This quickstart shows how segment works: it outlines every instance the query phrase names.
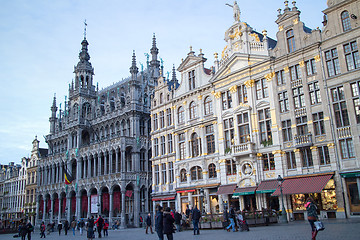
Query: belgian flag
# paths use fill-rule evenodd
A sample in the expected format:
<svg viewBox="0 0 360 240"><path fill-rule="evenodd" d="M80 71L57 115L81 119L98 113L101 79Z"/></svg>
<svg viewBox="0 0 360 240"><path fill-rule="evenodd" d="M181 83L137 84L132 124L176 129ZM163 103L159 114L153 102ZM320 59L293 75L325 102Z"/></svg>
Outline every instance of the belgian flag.
<svg viewBox="0 0 360 240"><path fill-rule="evenodd" d="M65 183L66 185L70 185L74 179L70 172L63 166L64 177Z"/></svg>

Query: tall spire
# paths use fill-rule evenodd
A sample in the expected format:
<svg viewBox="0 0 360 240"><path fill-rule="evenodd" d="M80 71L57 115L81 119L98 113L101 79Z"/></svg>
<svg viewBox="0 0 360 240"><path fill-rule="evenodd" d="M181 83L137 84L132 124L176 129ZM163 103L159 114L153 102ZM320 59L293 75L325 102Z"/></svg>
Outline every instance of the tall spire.
<svg viewBox="0 0 360 240"><path fill-rule="evenodd" d="M84 39L86 39L86 35L87 25L86 20L85 18L84 25Z"/></svg>
<svg viewBox="0 0 360 240"><path fill-rule="evenodd" d="M153 35L152 44L152 48L150 49L152 56L152 61L157 60L158 48L156 46L156 41L155 32Z"/></svg>
<svg viewBox="0 0 360 240"><path fill-rule="evenodd" d="M58 107L57 109L56 102L56 95L54 94L53 102L51 108L51 117L49 118L50 126L50 133L55 133L55 128L56 118L56 114Z"/></svg>
<svg viewBox="0 0 360 240"><path fill-rule="evenodd" d="M177 81L176 77L176 73L175 66L173 63L172 76L172 81Z"/></svg>
<svg viewBox="0 0 360 240"><path fill-rule="evenodd" d="M160 63L157 59L158 49L156 46L156 41L155 32L153 35L152 43L152 47L150 50L152 57L152 59L150 63L151 74L154 79L155 83L157 80L157 79L160 75Z"/></svg>
<svg viewBox="0 0 360 240"><path fill-rule="evenodd" d="M135 80L138 72L138 67L136 65L136 57L134 49L133 51L132 60L132 64L130 68L130 72L132 76L132 79Z"/></svg>

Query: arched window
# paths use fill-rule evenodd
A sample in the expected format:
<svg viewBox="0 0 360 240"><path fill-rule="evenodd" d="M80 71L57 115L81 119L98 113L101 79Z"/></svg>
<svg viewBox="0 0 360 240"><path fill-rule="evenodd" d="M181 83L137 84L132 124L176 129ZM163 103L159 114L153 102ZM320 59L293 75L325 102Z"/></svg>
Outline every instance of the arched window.
<svg viewBox="0 0 360 240"><path fill-rule="evenodd" d="M191 171L191 180L199 180L203 179L202 172L202 168L198 166L194 166L196 167L192 167L190 171Z"/></svg>
<svg viewBox="0 0 360 240"><path fill-rule="evenodd" d="M213 163L211 163L208 167L209 178L216 178L217 176L216 169L216 165Z"/></svg>
<svg viewBox="0 0 360 240"><path fill-rule="evenodd" d="M341 13L341 18L343 29L343 31L347 31L351 30L351 26L350 19L348 11L345 11Z"/></svg>
<svg viewBox="0 0 360 240"><path fill-rule="evenodd" d="M190 119L192 119L196 118L196 106L195 102L191 102L189 106L189 115Z"/></svg>
<svg viewBox="0 0 360 240"><path fill-rule="evenodd" d="M185 120L184 109L183 107L179 107L178 110L178 122L179 124L183 124Z"/></svg>
<svg viewBox="0 0 360 240"><path fill-rule="evenodd" d="M191 147L192 157L195 157L200 155L199 141L198 136L196 133L193 133L191 136Z"/></svg>
<svg viewBox="0 0 360 240"><path fill-rule="evenodd" d="M286 36L288 48L289 53L290 53L296 50L295 44L295 40L293 30L291 29L286 32Z"/></svg>
<svg viewBox="0 0 360 240"><path fill-rule="evenodd" d="M209 96L205 98L204 103L204 109L205 115L208 115L213 113L212 102L211 98Z"/></svg>
<svg viewBox="0 0 360 240"><path fill-rule="evenodd" d="M183 168L180 172L180 181L182 182L186 182L187 180L186 170L184 169Z"/></svg>
<svg viewBox="0 0 360 240"><path fill-rule="evenodd" d="M159 104L162 104L163 102L163 93L160 93L159 102Z"/></svg>

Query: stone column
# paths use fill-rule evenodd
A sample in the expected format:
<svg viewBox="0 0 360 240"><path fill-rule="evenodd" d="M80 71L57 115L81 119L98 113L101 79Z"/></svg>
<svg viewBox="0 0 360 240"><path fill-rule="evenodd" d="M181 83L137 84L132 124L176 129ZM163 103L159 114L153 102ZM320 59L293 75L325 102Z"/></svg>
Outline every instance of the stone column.
<svg viewBox="0 0 360 240"><path fill-rule="evenodd" d="M112 174L113 172L113 160L114 162L112 151L110 151L109 154L109 167L108 174Z"/></svg>
<svg viewBox="0 0 360 240"><path fill-rule="evenodd" d="M312 146L310 147L312 156L314 171L316 172L320 172L320 160L318 152L318 150L317 146Z"/></svg>
<svg viewBox="0 0 360 240"><path fill-rule="evenodd" d="M66 214L66 221L67 219L70 223L70 221L71 205L70 207L71 198L68 196L66 198L66 209L67 207Z"/></svg>
<svg viewBox="0 0 360 240"><path fill-rule="evenodd" d="M35 220L34 224L37 225L39 225L38 221L39 217L39 213L40 205L39 207L40 203L40 198L38 198L36 202L36 211Z"/></svg>
<svg viewBox="0 0 360 240"><path fill-rule="evenodd" d="M100 176L101 174L101 163L102 165L101 157L101 153L99 153L98 156L98 166L97 170L98 170L97 176Z"/></svg>
<svg viewBox="0 0 360 240"><path fill-rule="evenodd" d="M139 208L141 203L140 198L140 191L138 186L135 186L134 193L134 203L133 201L134 207L134 221L135 227L140 227L139 221L140 213Z"/></svg>
<svg viewBox="0 0 360 240"><path fill-rule="evenodd" d="M51 206L50 211L51 209L50 214L50 219L49 219L51 223L53 221L54 211L54 202L55 200L52 195L50 198L51 204Z"/></svg>
<svg viewBox="0 0 360 240"><path fill-rule="evenodd" d="M104 154L104 174L105 176L108 172L108 162L109 158L108 160L108 155L106 151Z"/></svg>
<svg viewBox="0 0 360 240"><path fill-rule="evenodd" d="M115 151L116 157L116 164L115 168L116 166L116 171L114 172L118 173L119 171L119 151L117 150Z"/></svg>
<svg viewBox="0 0 360 240"><path fill-rule="evenodd" d="M89 158L87 160L87 167L88 169L87 174L87 178L90 178L92 176L91 167L91 156L89 156Z"/></svg>
<svg viewBox="0 0 360 240"><path fill-rule="evenodd" d="M140 169L140 152L136 151L137 152L132 152L132 171L138 172Z"/></svg>
<svg viewBox="0 0 360 240"><path fill-rule="evenodd" d="M121 150L121 172L124 172L125 170L125 150L123 147Z"/></svg>
<svg viewBox="0 0 360 240"><path fill-rule="evenodd" d="M89 192L87 196L88 196L88 206L87 217L89 218L91 215L91 195Z"/></svg>
<svg viewBox="0 0 360 240"><path fill-rule="evenodd" d="M175 194L177 195L176 198L176 206L175 206L178 212L181 213L182 213L181 197L181 194L179 193Z"/></svg>
<svg viewBox="0 0 360 240"><path fill-rule="evenodd" d="M87 178L86 164L87 162L87 157L86 155L83 159L82 164L83 162L82 170L83 168L82 172L83 171L82 177L83 179Z"/></svg>
<svg viewBox="0 0 360 240"><path fill-rule="evenodd" d="M63 202L63 199L61 198L59 198L59 204L58 217L58 221L56 222L60 222L61 220L61 214Z"/></svg>
<svg viewBox="0 0 360 240"><path fill-rule="evenodd" d="M219 210L220 213L224 212L224 203L222 195L218 195Z"/></svg>
<svg viewBox="0 0 360 240"><path fill-rule="evenodd" d="M76 220L79 220L81 217L81 197L79 192L76 196L76 209L75 214Z"/></svg>
<svg viewBox="0 0 360 240"><path fill-rule="evenodd" d="M46 199L44 199L43 203L43 220L45 223L46 211ZM44 198L44 196L42 197Z"/></svg>
<svg viewBox="0 0 360 240"><path fill-rule="evenodd" d="M112 190L110 194L109 205L109 226L112 226L113 208L113 192Z"/></svg>
<svg viewBox="0 0 360 240"><path fill-rule="evenodd" d="M101 215L102 215L102 203L101 205L102 201L102 194L98 194L98 214Z"/></svg>
<svg viewBox="0 0 360 240"><path fill-rule="evenodd" d="M121 188L122 203L121 206L121 228L125 228L126 227L125 218L125 192L126 194L125 186Z"/></svg>
<svg viewBox="0 0 360 240"><path fill-rule="evenodd" d="M78 181L80 179L82 167L81 169L81 159L82 158L78 157L76 159L76 181Z"/></svg>
<svg viewBox="0 0 360 240"><path fill-rule="evenodd" d="M188 192L188 200L189 206L190 204L193 209L194 206L193 201L192 192Z"/></svg>
<svg viewBox="0 0 360 240"><path fill-rule="evenodd" d="M205 209L206 213L210 213L211 211L210 200L210 196L209 194L210 192L208 188L205 188L204 191L204 199Z"/></svg>

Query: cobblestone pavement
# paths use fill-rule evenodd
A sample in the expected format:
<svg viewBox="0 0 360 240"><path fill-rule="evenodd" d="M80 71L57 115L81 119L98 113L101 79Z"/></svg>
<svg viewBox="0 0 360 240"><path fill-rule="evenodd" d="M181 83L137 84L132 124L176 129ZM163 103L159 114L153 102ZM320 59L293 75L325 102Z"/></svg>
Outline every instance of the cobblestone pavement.
<svg viewBox="0 0 360 240"><path fill-rule="evenodd" d="M302 222L292 222L288 224L278 224L267 226L255 227L251 227L249 232L229 232L222 230L201 230L199 235L193 235L193 232L189 230L174 234L174 240L215 240L238 239L253 240L251 239L262 240L279 240L292 239L296 240L311 239L311 234L310 225L306 221ZM318 234L317 240L327 240L360 239L360 219L356 220L329 220L324 222L326 229ZM137 228L135 229L109 230L109 236L101 239L108 240L122 239L129 240L158 240L156 233L152 234L146 234L144 229ZM72 235L72 231L69 231L67 236L63 235L64 233L60 236L55 232L45 237L49 240L59 239L60 240L86 240L86 231L82 237L77 230L75 236ZM38 230L32 234L32 240L37 240L41 238ZM9 234L5 235L0 235L0 240L5 239L12 239L13 234Z"/></svg>

